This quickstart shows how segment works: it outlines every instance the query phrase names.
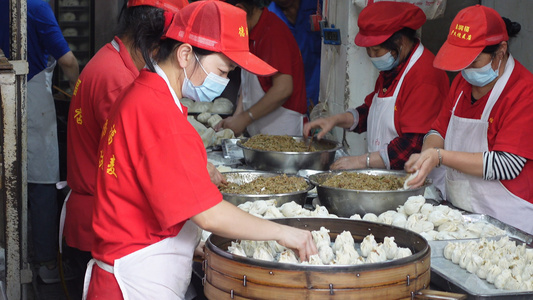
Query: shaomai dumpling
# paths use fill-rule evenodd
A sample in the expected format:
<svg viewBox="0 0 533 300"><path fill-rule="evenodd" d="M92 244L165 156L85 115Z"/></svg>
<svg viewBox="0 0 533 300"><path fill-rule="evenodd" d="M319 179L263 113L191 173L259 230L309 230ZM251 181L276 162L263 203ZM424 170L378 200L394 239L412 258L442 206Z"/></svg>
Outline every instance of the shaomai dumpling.
<svg viewBox="0 0 533 300"><path fill-rule="evenodd" d="M370 252L376 248L378 244L376 242L373 234L370 234L366 236L361 243L360 248L362 256L367 257L370 253Z"/></svg>
<svg viewBox="0 0 533 300"><path fill-rule="evenodd" d="M293 250L289 249L282 250L284 251L280 253L279 259L278 261L282 263L289 263L298 264L299 262L299 261L295 254Z"/></svg>
<svg viewBox="0 0 533 300"><path fill-rule="evenodd" d="M336 237L335 242L333 246L333 250L336 251L341 248L341 246L346 244L347 245L351 246L353 249L354 245L354 240L352 234L348 231L344 231Z"/></svg>
<svg viewBox="0 0 533 300"><path fill-rule="evenodd" d="M356 264L359 257L359 255L354 246L347 243L342 243L336 252L336 257L334 260L334 264L339 265L351 265Z"/></svg>
<svg viewBox="0 0 533 300"><path fill-rule="evenodd" d="M267 244L266 246L265 243L260 243L255 249L252 257L255 259L257 259L267 261L275 261L274 257L271 252L270 249L267 248Z"/></svg>
<svg viewBox="0 0 533 300"><path fill-rule="evenodd" d="M405 212L407 215L411 215L420 211L420 209L425 202L427 200L422 196L412 196L407 199L403 206Z"/></svg>

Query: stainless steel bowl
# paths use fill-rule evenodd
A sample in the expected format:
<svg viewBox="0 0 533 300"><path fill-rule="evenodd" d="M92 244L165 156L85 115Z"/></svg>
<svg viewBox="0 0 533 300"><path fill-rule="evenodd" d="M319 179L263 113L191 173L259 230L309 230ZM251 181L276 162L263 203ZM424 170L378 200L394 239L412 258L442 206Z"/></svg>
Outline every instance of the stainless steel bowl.
<svg viewBox="0 0 533 300"><path fill-rule="evenodd" d="M362 170L340 170L325 172L309 176L311 183L317 186L317 191L318 197L322 205L326 207L330 213L336 214L340 217L349 217L357 213L362 215L368 213L373 213L378 215L388 210L395 210L399 205L403 205L409 196L423 195L425 188L431 184L431 180L427 179L424 185L415 189L387 191L352 190L323 186L322 183L331 177L343 172L347 172L362 173L372 175L391 175L405 177L407 172L401 171L370 169L364 169Z"/></svg>
<svg viewBox="0 0 533 300"><path fill-rule="evenodd" d="M288 152L266 151L246 147L242 145L247 139L243 139L236 144L242 148L245 161L247 165L259 170L272 171L295 174L301 169L322 170L329 170L329 166L333 163L336 151L342 148L342 144L334 141L325 139L318 140L313 140L312 145L319 151L311 152ZM292 137L298 141L303 141L304 137Z"/></svg>
<svg viewBox="0 0 533 300"><path fill-rule="evenodd" d="M256 195L238 194L222 193L223 199L235 205L239 205L248 201L267 200L275 199L277 202L276 206L280 206L285 203L293 201L301 205L304 205L309 190L313 189L314 186L310 183L308 179L304 178L308 185L306 190L289 193L278 194ZM222 174L226 177L227 181L239 184L247 183L259 177L270 177L282 175L282 173L255 171L238 171L234 172L223 172ZM292 174L287 174L287 176L298 177L302 177Z"/></svg>

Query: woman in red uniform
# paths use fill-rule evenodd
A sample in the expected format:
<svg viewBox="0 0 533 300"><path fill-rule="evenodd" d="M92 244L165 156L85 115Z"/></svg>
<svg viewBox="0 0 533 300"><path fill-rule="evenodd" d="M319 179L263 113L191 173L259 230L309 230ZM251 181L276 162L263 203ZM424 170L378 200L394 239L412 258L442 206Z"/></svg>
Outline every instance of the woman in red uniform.
<svg viewBox="0 0 533 300"><path fill-rule="evenodd" d="M140 51L146 47L152 48L159 43L165 24L164 13L173 14L189 3L185 0L129 0L121 18L119 33L110 43L104 45L85 67L79 77L74 90L69 113L67 144L67 182L72 191L65 202L66 210L61 222L64 226L64 234L67 245L82 251L76 257L84 257L83 267L90 258L90 253L94 238L91 222L92 214L87 212L92 211L94 200L98 159L97 154L102 129L111 107L120 93L133 82L146 63Z"/></svg>
<svg viewBox="0 0 533 300"><path fill-rule="evenodd" d="M246 11L248 23L250 30L250 51L279 71L271 76L258 76L245 70L241 71L241 86L239 98L235 113L230 117L217 124L217 128L231 128L237 136L246 129L249 135L264 134L302 136L304 115L307 111L304 66L300 51L294 37L285 23L260 3L267 1L253 0L227 0L227 2L238 6Z"/></svg>
<svg viewBox="0 0 533 300"><path fill-rule="evenodd" d="M367 131L368 151L366 155L342 157L331 165L331 169L347 169L380 168L402 170L410 155L420 151L424 136L437 116L449 89L449 80L445 73L432 66L434 55L423 47L415 32L427 21L424 12L416 6L408 3L382 1L372 4L363 9L358 18L359 31L355 39L355 44L366 48L370 60L380 72L376 82L374 91L366 97L363 104L355 109L350 109L344 113L312 121L304 126L304 136L307 136L312 128L321 128L322 130L316 137L321 138L334 127L338 126L359 133ZM444 187L443 172L433 175L434 183L440 190Z"/></svg>
<svg viewBox="0 0 533 300"><path fill-rule="evenodd" d="M420 154L414 154L406 164L406 171L420 170L418 177L410 182L416 187L435 166L446 165L446 185L448 199L453 205L471 212L487 214L529 233L533 233L533 222L529 221L533 213L533 140L528 129L533 128L533 107L530 102L533 97L533 74L512 57L508 49L508 39L520 30L519 24L505 20L492 8L476 5L461 10L452 22L447 40L437 54L434 65L439 68L450 71L461 71L461 75L455 77L449 96L439 116L427 136Z"/></svg>
<svg viewBox="0 0 533 300"><path fill-rule="evenodd" d="M205 166L207 159L202 141L186 117L186 110L178 100L186 90L197 89L224 90L227 74L238 65L243 68L261 75L273 74L277 71L249 52L245 12L221 1L198 1L187 6L176 14L151 63L147 64L151 70L143 69L137 79L119 98L111 110L103 130L99 150L99 162L97 176L97 194L93 216L93 227L96 237L92 253L94 258L88 267L86 281L89 299L182 299L190 279L193 252L199 240L198 226L219 235L238 239L275 240L281 244L297 250L302 260L317 252L310 232L256 218L223 200L216 186L211 182Z"/></svg>

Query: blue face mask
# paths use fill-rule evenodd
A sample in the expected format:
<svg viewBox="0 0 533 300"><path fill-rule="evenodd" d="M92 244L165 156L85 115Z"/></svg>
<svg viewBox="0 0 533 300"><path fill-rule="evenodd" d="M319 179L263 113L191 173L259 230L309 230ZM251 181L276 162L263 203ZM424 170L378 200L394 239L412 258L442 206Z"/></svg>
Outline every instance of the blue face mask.
<svg viewBox="0 0 533 300"><path fill-rule="evenodd" d="M488 64L480 68L471 68L465 69L461 71L463 78L472 85L480 87L484 86L488 84L498 77L498 71L493 70L491 64L492 66L492 60ZM501 59L500 62L501 65ZM499 66L498 69L499 71Z"/></svg>
<svg viewBox="0 0 533 300"><path fill-rule="evenodd" d="M395 59L392 55L390 51L385 54L385 55L378 57L370 57L370 59L374 66L380 71L388 71L393 69L399 65L399 56Z"/></svg>
<svg viewBox="0 0 533 300"><path fill-rule="evenodd" d="M203 67L195 54L195 57L199 64L202 69L207 76L202 85L196 86L190 81L184 68L185 75L185 79L182 86L182 95L193 100L201 102L211 102L223 92L230 79L222 77L211 72L208 74Z"/></svg>

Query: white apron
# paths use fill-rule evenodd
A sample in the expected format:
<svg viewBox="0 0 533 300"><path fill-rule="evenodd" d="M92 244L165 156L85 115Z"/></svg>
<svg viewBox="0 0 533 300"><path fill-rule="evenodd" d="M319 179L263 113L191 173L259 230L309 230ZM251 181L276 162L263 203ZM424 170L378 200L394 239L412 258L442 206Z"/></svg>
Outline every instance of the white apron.
<svg viewBox="0 0 533 300"><path fill-rule="evenodd" d="M396 130L394 122L394 113L396 100L406 75L421 56L425 47L420 43L412 56L395 89L393 96L387 97L378 97L379 93L375 93L372 103L370 107L367 122L368 152L375 152L379 151L394 139L399 136ZM427 176L433 180L433 185L443 192L445 191L444 186L444 178L445 172L443 168L435 169Z"/></svg>
<svg viewBox="0 0 533 300"><path fill-rule="evenodd" d="M282 135L299 136L303 136L303 121L304 115L281 106L267 115L249 125L247 128L248 133L252 136L259 134ZM241 89L243 105L243 110L247 110L258 102L265 94L256 75L255 75L242 69L241 74Z"/></svg>
<svg viewBox="0 0 533 300"><path fill-rule="evenodd" d="M50 56L48 62L48 66L43 70L32 78L27 84L27 161L27 179L28 183L54 184L59 181L59 154L58 145L56 111L52 91L52 77L56 61Z"/></svg>
<svg viewBox="0 0 533 300"><path fill-rule="evenodd" d="M168 238L134 252L114 261L114 267L93 258L88 264L84 281L83 300L87 299L87 294L94 264L106 271L114 274L125 300L144 300L153 297L163 300L178 299L185 299L185 294L188 288L192 272L192 260L194 251L200 240L199 227L189 220L185 224L177 236Z"/></svg>
<svg viewBox="0 0 533 300"><path fill-rule="evenodd" d="M529 220L533 214L533 204L519 198L506 189L500 181L488 181L478 177L462 173L452 168L447 168L446 179L446 187L448 198L453 205L467 211L489 215L529 233L533 233L533 223ZM480 120L459 117L454 114L457 104L461 98L462 92L455 103L449 123L445 140L445 149L452 151L471 152L471 153L488 151L487 133L488 129L488 120L491 111L501 94L514 68L514 58L510 55L503 74L498 80L493 88Z"/></svg>

